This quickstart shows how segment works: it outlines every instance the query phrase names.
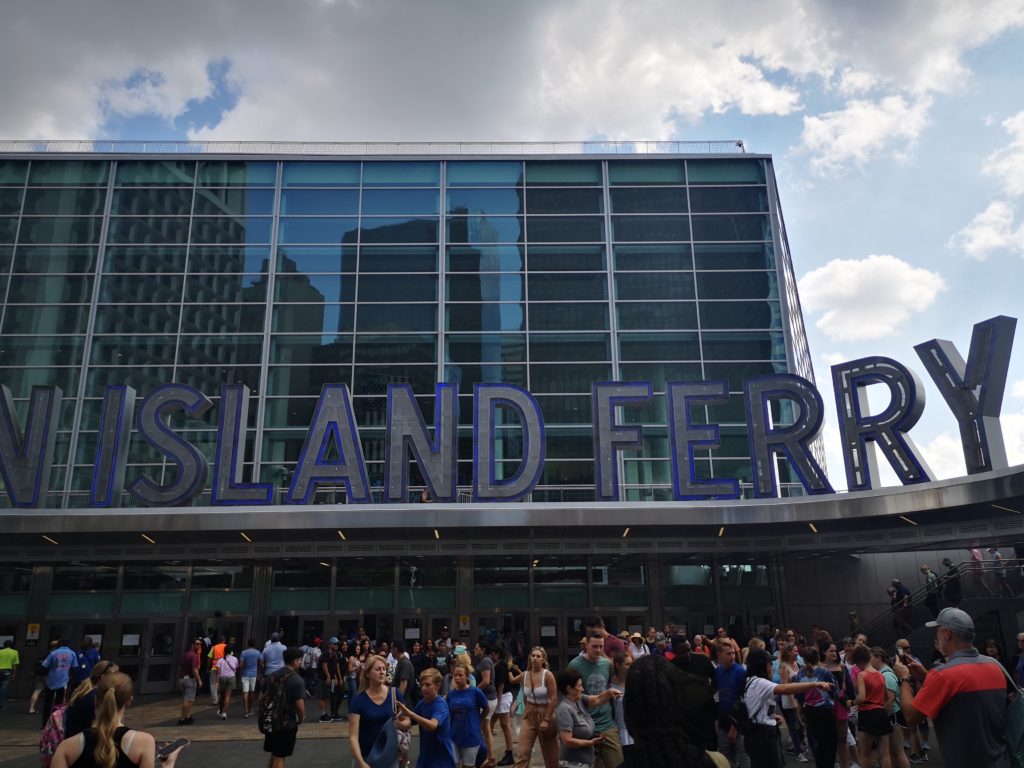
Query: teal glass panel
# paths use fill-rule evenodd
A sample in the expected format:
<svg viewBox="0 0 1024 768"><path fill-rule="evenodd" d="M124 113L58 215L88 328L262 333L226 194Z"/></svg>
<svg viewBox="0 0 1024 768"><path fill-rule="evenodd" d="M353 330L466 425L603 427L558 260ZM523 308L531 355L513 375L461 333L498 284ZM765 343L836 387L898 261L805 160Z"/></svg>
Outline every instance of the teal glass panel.
<svg viewBox="0 0 1024 768"><path fill-rule="evenodd" d="M178 363L184 366L207 365L215 367L229 365L259 365L262 351L262 335L213 335L181 336L178 345L179 356Z"/></svg>
<svg viewBox="0 0 1024 768"><path fill-rule="evenodd" d="M88 302L91 295L93 277L84 275L49 275L45 276L31 275L17 275L11 278L8 299L10 304L71 304Z"/></svg>
<svg viewBox="0 0 1024 768"><path fill-rule="evenodd" d="M28 244L87 244L99 242L102 218L50 217L46 218L23 218L18 242Z"/></svg>
<svg viewBox="0 0 1024 768"><path fill-rule="evenodd" d="M588 603L586 588L560 588L543 585L535 587L535 606L545 608L570 608L579 610Z"/></svg>
<svg viewBox="0 0 1024 768"><path fill-rule="evenodd" d="M261 246L244 246L236 245L219 247L207 246L193 246L189 251L188 272L193 273L265 273L269 267L269 248Z"/></svg>
<svg viewBox="0 0 1024 768"><path fill-rule="evenodd" d="M749 459L723 459L715 458L713 461L713 476L721 478L733 478L737 479L742 483L753 483L753 475L752 464Z"/></svg>
<svg viewBox="0 0 1024 768"><path fill-rule="evenodd" d="M697 329L697 313L696 302L686 302L617 302L616 307L620 330Z"/></svg>
<svg viewBox="0 0 1024 768"><path fill-rule="evenodd" d="M484 188L480 189L470 188L449 190L446 196L448 213L456 214L489 215L511 215L522 214L524 207L522 189Z"/></svg>
<svg viewBox="0 0 1024 768"><path fill-rule="evenodd" d="M777 276L774 272L759 272L750 271L741 273L735 272L697 272L697 284L701 299L779 299Z"/></svg>
<svg viewBox="0 0 1024 768"><path fill-rule="evenodd" d="M785 362L746 362L733 361L726 363L705 363L705 371L707 379L723 379L729 381L729 389L733 392L739 392L743 390L743 380L750 378L787 372L787 366Z"/></svg>
<svg viewBox="0 0 1024 768"><path fill-rule="evenodd" d="M618 215L613 217L612 224L613 234L615 241L686 241L690 239L689 219L685 216L660 216L656 215L636 216L628 216Z"/></svg>
<svg viewBox="0 0 1024 768"><path fill-rule="evenodd" d="M702 184L765 184L764 167L763 161L759 159L746 159L728 160L688 160L688 180L691 185Z"/></svg>
<svg viewBox="0 0 1024 768"><path fill-rule="evenodd" d="M682 161L674 160L635 160L614 161L608 163L609 184L615 185L668 184L685 184L684 166Z"/></svg>
<svg viewBox="0 0 1024 768"><path fill-rule="evenodd" d="M182 217L111 217L108 238L109 243L140 244L183 244L187 241L190 219Z"/></svg>
<svg viewBox="0 0 1024 768"><path fill-rule="evenodd" d="M552 216L548 217L530 216L527 220L527 228L528 240L532 242L599 242L604 240L604 217L588 216L564 217Z"/></svg>
<svg viewBox="0 0 1024 768"><path fill-rule="evenodd" d="M264 306L260 304L185 304L182 311L181 333L261 332L263 328Z"/></svg>
<svg viewBox="0 0 1024 768"><path fill-rule="evenodd" d="M278 262L276 267L277 273L350 273L356 270L357 247L353 246L324 245L326 246L284 246L278 248Z"/></svg>
<svg viewBox="0 0 1024 768"><path fill-rule="evenodd" d="M566 424L591 424L593 415L589 395L574 395L538 396L536 398L541 407L545 425Z"/></svg>
<svg viewBox="0 0 1024 768"><path fill-rule="evenodd" d="M279 302L305 302L310 301L333 302L352 302L355 298L355 276L336 274L316 274L314 275L278 275L275 282L275 300Z"/></svg>
<svg viewBox="0 0 1024 768"><path fill-rule="evenodd" d="M528 284L529 301L571 301L604 299L607 295L607 277L603 274L574 274L548 273L530 277Z"/></svg>
<svg viewBox="0 0 1024 768"><path fill-rule="evenodd" d="M414 186L438 186L440 174L440 164L436 162L371 162L364 163L363 174L363 186L372 186L403 187Z"/></svg>
<svg viewBox="0 0 1024 768"><path fill-rule="evenodd" d="M692 585L664 586L662 593L664 606L684 606L688 607L701 606L713 606L715 602L714 587Z"/></svg>
<svg viewBox="0 0 1024 768"><path fill-rule="evenodd" d="M101 306L97 309L95 325L95 334L129 334L133 333L172 334L177 332L181 313L179 306L163 304L130 304L118 303L114 305Z"/></svg>
<svg viewBox="0 0 1024 768"><path fill-rule="evenodd" d="M184 301L195 303L223 303L227 302L246 303L261 303L265 301L267 286L267 276L260 274L223 274L221 275L209 275L191 276L186 280L185 287Z"/></svg>
<svg viewBox="0 0 1024 768"><path fill-rule="evenodd" d="M399 608L406 609L422 608L427 609L449 609L454 610L456 606L456 590L452 588L436 588L424 587L412 589L404 588L399 588Z"/></svg>
<svg viewBox="0 0 1024 768"><path fill-rule="evenodd" d="M292 364L296 365L317 364L352 364L352 335L283 335L275 334L271 340L269 362L273 364Z"/></svg>
<svg viewBox="0 0 1024 768"><path fill-rule="evenodd" d="M526 366L494 363L474 364L450 364L445 366L444 375L445 382L458 385L460 393L471 394L475 383L507 383L525 387L527 383L527 373ZM464 423L471 423L473 418L471 406L466 409L461 420Z"/></svg>
<svg viewBox="0 0 1024 768"><path fill-rule="evenodd" d="M140 216L187 216L192 209L193 199L193 191L191 187L183 188L173 188L159 187L157 188L123 188L114 190L111 208L112 214Z"/></svg>
<svg viewBox="0 0 1024 768"><path fill-rule="evenodd" d="M99 303L126 303L130 302L147 303L178 303L181 298L183 277L177 274L141 275L122 274L124 275L106 275L101 281Z"/></svg>
<svg viewBox="0 0 1024 768"><path fill-rule="evenodd" d="M433 335L404 334L400 335L367 335L361 334L356 336L355 349L355 363L431 363L436 361L437 336Z"/></svg>
<svg viewBox="0 0 1024 768"><path fill-rule="evenodd" d="M316 189L293 188L282 191L281 215L357 215L359 211L359 192L355 189L336 188Z"/></svg>
<svg viewBox="0 0 1024 768"><path fill-rule="evenodd" d="M662 362L649 362L647 363L624 363L620 365L620 379L627 381L647 381L651 382L655 392L665 392L667 381L695 381L703 379L700 363Z"/></svg>
<svg viewBox="0 0 1024 768"><path fill-rule="evenodd" d="M700 216L692 216L693 239L711 241L772 240L770 221L768 215L734 215Z"/></svg>
<svg viewBox="0 0 1024 768"><path fill-rule="evenodd" d="M4 314L3 334L33 333L44 334L65 334L86 333L89 308L86 304L76 306L26 306L22 307L8 306Z"/></svg>
<svg viewBox="0 0 1024 768"><path fill-rule="evenodd" d="M209 613L220 611L227 613L248 613L251 609L251 592L237 589L233 589L229 591L192 591L189 597L189 610L198 613Z"/></svg>
<svg viewBox="0 0 1024 768"><path fill-rule="evenodd" d="M69 216L91 216L102 215L106 193L105 189L55 188L28 189L25 196L24 215Z"/></svg>
<svg viewBox="0 0 1024 768"><path fill-rule="evenodd" d="M522 217L492 217L470 216L463 217L449 216L447 221L448 231L448 241L452 243L469 243L487 247L491 244L502 242L513 243L523 241L523 222Z"/></svg>
<svg viewBox="0 0 1024 768"><path fill-rule="evenodd" d="M21 211L23 190L18 188L0 188L0 215L18 215Z"/></svg>
<svg viewBox="0 0 1024 768"><path fill-rule="evenodd" d="M438 251L437 246L362 246L359 252L359 268L362 273L379 272L383 273L404 272L433 272L437 271Z"/></svg>
<svg viewBox="0 0 1024 768"><path fill-rule="evenodd" d="M195 162L185 161L120 161L118 164L116 186L192 186L195 175Z"/></svg>
<svg viewBox="0 0 1024 768"><path fill-rule="evenodd" d="M607 303L543 303L529 305L529 321L531 330L607 330L609 321Z"/></svg>
<svg viewBox="0 0 1024 768"><path fill-rule="evenodd" d="M266 400L266 405L264 425L270 428L299 427L307 426L312 422L317 402L316 398L271 398ZM347 380L339 383L349 384Z"/></svg>
<svg viewBox="0 0 1024 768"><path fill-rule="evenodd" d="M148 614L153 615L180 614L184 603L184 592L177 592L158 591L154 592L124 592L121 601L121 614Z"/></svg>
<svg viewBox="0 0 1024 768"><path fill-rule="evenodd" d="M418 275L410 276L388 275L359 275L358 280L358 292L360 302L437 302L437 278L432 276Z"/></svg>
<svg viewBox="0 0 1024 768"><path fill-rule="evenodd" d="M184 271L187 251L184 247L155 247L147 248L127 246L113 246L106 248L103 271L107 273L160 273Z"/></svg>
<svg viewBox="0 0 1024 768"><path fill-rule="evenodd" d="M314 590L272 590L270 597L270 612L315 611L326 611L329 606L329 590L322 589Z"/></svg>
<svg viewBox="0 0 1024 768"><path fill-rule="evenodd" d="M317 333L333 334L342 331L351 331L354 326L354 306L350 304L320 304L295 304L287 306L275 306L273 310L272 331L279 332Z"/></svg>
<svg viewBox="0 0 1024 768"><path fill-rule="evenodd" d="M526 197L526 210L528 214L578 214L603 213L603 194L601 189L595 188L538 188L530 190Z"/></svg>
<svg viewBox="0 0 1024 768"><path fill-rule="evenodd" d="M601 168L600 163L587 161L538 161L526 161L526 185L541 185L562 186L601 185Z"/></svg>
<svg viewBox="0 0 1024 768"><path fill-rule="evenodd" d="M695 244L694 249L695 267L700 270L744 270L775 269L774 249L771 243L752 243L738 244L724 243L722 244Z"/></svg>
<svg viewBox="0 0 1024 768"><path fill-rule="evenodd" d="M393 304L360 304L357 316L358 331L391 332L399 333L408 332L431 332L437 330L437 307L433 304L398 305Z"/></svg>
<svg viewBox="0 0 1024 768"><path fill-rule="evenodd" d="M174 380L173 367L169 366L152 366L143 368L135 367L126 367L90 368L87 378L87 395L94 397L102 397L104 386L113 385L122 385L131 386L142 392ZM144 447L137 441L133 441L132 450L140 449ZM153 456L152 459L159 461L159 456Z"/></svg>
<svg viewBox="0 0 1024 768"><path fill-rule="evenodd" d="M356 234L358 227L358 219L352 218L327 218L287 217L280 220L279 241L283 243L310 244L318 243L335 244L341 243L350 244L356 244Z"/></svg>
<svg viewBox="0 0 1024 768"><path fill-rule="evenodd" d="M430 395L434 393L437 376L436 365L387 365L381 364L370 366L356 366L354 373L354 383L353 394L381 396L386 393L387 384L400 381L409 383L415 393L419 395Z"/></svg>
<svg viewBox="0 0 1024 768"><path fill-rule="evenodd" d="M14 244L18 228L19 219L15 217L2 217L0 220L0 244Z"/></svg>
<svg viewBox="0 0 1024 768"><path fill-rule="evenodd" d="M701 356L698 335L694 333L630 333L619 335L620 357L623 361L663 360L670 361L699 361Z"/></svg>
<svg viewBox="0 0 1024 768"><path fill-rule="evenodd" d="M532 362L608 361L612 358L609 334L534 334L529 335L529 357Z"/></svg>
<svg viewBox="0 0 1024 768"><path fill-rule="evenodd" d="M701 327L708 330L723 329L780 329L782 324L779 303L775 301L752 302L748 301L706 302L701 301L699 305Z"/></svg>
<svg viewBox="0 0 1024 768"><path fill-rule="evenodd" d="M649 273L620 273L615 276L617 298L625 300L691 300L695 298L694 287L694 279L692 273L680 272Z"/></svg>
<svg viewBox="0 0 1024 768"><path fill-rule="evenodd" d="M323 365L319 366L275 367L269 368L267 391L269 395L315 396L319 395L324 384L329 383L341 383L350 384L352 375L351 366L333 365ZM310 422L306 421L301 425L306 428Z"/></svg>
<svg viewBox="0 0 1024 768"><path fill-rule="evenodd" d="M605 270L605 249L603 245L535 245L531 243L528 247L528 270L532 273L550 271L565 271L572 272Z"/></svg>
<svg viewBox="0 0 1024 768"><path fill-rule="evenodd" d="M360 164L351 162L320 161L322 162L286 162L283 166L283 178L282 182L284 187L331 187L358 186L360 178Z"/></svg>
<svg viewBox="0 0 1024 768"><path fill-rule="evenodd" d="M0 162L0 185L15 185L20 186L25 183L28 166L28 161L4 160Z"/></svg>
<svg viewBox="0 0 1024 768"><path fill-rule="evenodd" d="M13 247L9 246L0 246L0 273L6 273L10 269L13 256ZM6 279L4 282L4 295L6 295Z"/></svg>
<svg viewBox="0 0 1024 768"><path fill-rule="evenodd" d="M203 216L221 216L272 215L274 207L274 190L268 189L209 188L196 190L193 214Z"/></svg>
<svg viewBox="0 0 1024 768"><path fill-rule="evenodd" d="M20 617L25 615L28 603L28 594L8 594L0 594L0 616L5 616Z"/></svg>
<svg viewBox="0 0 1024 768"><path fill-rule="evenodd" d="M523 182L523 167L521 162L490 161L448 161L446 171L447 185L451 187L466 186L521 186Z"/></svg>
<svg viewBox="0 0 1024 768"><path fill-rule="evenodd" d="M476 586L473 592L473 608L490 609L496 608L505 609L529 608L529 590L522 587L508 587L494 586L484 587Z"/></svg>
<svg viewBox="0 0 1024 768"><path fill-rule="evenodd" d="M649 603L646 587L600 586L594 586L594 597L595 605L603 607L626 606L645 606Z"/></svg>
<svg viewBox="0 0 1024 768"><path fill-rule="evenodd" d="M15 273L90 273L94 271L97 248L90 246L19 246L13 260L13 269Z"/></svg>
<svg viewBox="0 0 1024 768"><path fill-rule="evenodd" d="M394 588L388 587L343 588L335 590L335 611L342 612L376 609L381 610L394 609Z"/></svg>
<svg viewBox="0 0 1024 768"><path fill-rule="evenodd" d="M551 460L570 459L580 459L585 460L593 458L594 446L592 430L576 427L560 427L550 429L546 431L547 455Z"/></svg>
<svg viewBox="0 0 1024 768"><path fill-rule="evenodd" d="M447 248L448 272L513 272L522 270L524 262L524 250L522 245L493 245L485 244L478 247L457 246Z"/></svg>
<svg viewBox="0 0 1024 768"><path fill-rule="evenodd" d="M434 218L419 218L405 217L403 218L363 218L360 230L360 241L367 244L400 243L435 243L438 239L438 221Z"/></svg>
<svg viewBox="0 0 1024 768"><path fill-rule="evenodd" d="M362 194L361 212L362 216L383 215L422 215L437 214L439 210L439 192L434 189L365 189Z"/></svg>
<svg viewBox="0 0 1024 768"><path fill-rule="evenodd" d="M591 391L593 382L612 380L611 365L598 363L580 364L530 364L530 391L537 393L587 393Z"/></svg>
<svg viewBox="0 0 1024 768"><path fill-rule="evenodd" d="M762 212L768 212L767 188L751 187L706 187L690 189L690 198L693 212L698 213Z"/></svg>
<svg viewBox="0 0 1024 768"><path fill-rule="evenodd" d="M173 364L175 359L176 339L172 336L94 336L91 360L92 365L130 365L144 362L154 364Z"/></svg>
<svg viewBox="0 0 1024 768"><path fill-rule="evenodd" d="M33 160L29 174L28 182L29 186L106 186L110 164L105 161Z"/></svg>
<svg viewBox="0 0 1024 768"><path fill-rule="evenodd" d="M786 361L786 350L783 334L779 332L709 333L703 335L702 343L705 360L775 360Z"/></svg>
<svg viewBox="0 0 1024 768"><path fill-rule="evenodd" d="M446 297L448 301L522 301L525 292L524 277L521 273L482 273L450 276L447 280Z"/></svg>
<svg viewBox="0 0 1024 768"><path fill-rule="evenodd" d="M242 384L246 386L253 392L258 392L260 388L260 369L258 365L243 365L232 363L210 363L200 367L177 367L175 375L175 381L188 385L207 393L214 394L219 393L221 386L229 384Z"/></svg>
<svg viewBox="0 0 1024 768"><path fill-rule="evenodd" d="M518 331L525 330L523 305L518 303L484 304L470 304L449 304L445 306L446 331L485 332Z"/></svg>
<svg viewBox="0 0 1024 768"><path fill-rule="evenodd" d="M115 596L113 592L84 592L80 591L72 593L51 593L48 605L48 614L61 616L98 614L108 617L114 615L113 609Z"/></svg>
<svg viewBox="0 0 1024 768"><path fill-rule="evenodd" d="M540 485L559 486L559 495L545 499L551 501L578 501L581 497L576 490L561 493L561 487L572 485L593 486L595 481L593 458L582 461L546 461L542 476ZM590 500L593 498L591 494L586 500Z"/></svg>
<svg viewBox="0 0 1024 768"><path fill-rule="evenodd" d="M22 337L7 336L0 338L0 366L42 366L75 365L80 364L84 345L84 336Z"/></svg>
<svg viewBox="0 0 1024 768"><path fill-rule="evenodd" d="M270 243L272 219L268 217L197 217L193 219L190 239L192 243L201 244L257 243Z"/></svg>
<svg viewBox="0 0 1024 768"><path fill-rule="evenodd" d="M241 186L260 187L274 186L276 174L276 162L200 161L198 165L198 178L197 185L203 187L237 187Z"/></svg>
<svg viewBox="0 0 1024 768"><path fill-rule="evenodd" d="M475 335L452 334L445 336L445 361L451 363L496 362L524 362L526 358L526 336L519 334L497 334Z"/></svg>
<svg viewBox="0 0 1024 768"><path fill-rule="evenodd" d="M686 213L688 209L686 188L668 187L648 187L646 188L619 188L610 190L612 211L617 214L628 213Z"/></svg>
<svg viewBox="0 0 1024 768"><path fill-rule="evenodd" d="M769 608L774 605L774 601L770 585L755 585L733 586L721 585L722 604L746 608L759 607Z"/></svg>

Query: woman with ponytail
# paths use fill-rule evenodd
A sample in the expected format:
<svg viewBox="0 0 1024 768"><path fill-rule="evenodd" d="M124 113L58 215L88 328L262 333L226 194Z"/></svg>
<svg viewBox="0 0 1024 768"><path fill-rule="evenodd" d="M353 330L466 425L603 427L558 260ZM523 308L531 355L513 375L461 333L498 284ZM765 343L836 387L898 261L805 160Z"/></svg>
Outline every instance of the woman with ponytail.
<svg viewBox="0 0 1024 768"><path fill-rule="evenodd" d="M96 703L96 727L89 728L76 736L64 740L54 754L50 768L129 768L134 765L143 768L154 768L156 761L156 747L153 735L131 729L123 724L124 714L133 697L133 686L131 678L119 671L102 675L95 687ZM166 768L172 768L180 751L180 747L160 763Z"/></svg>
<svg viewBox="0 0 1024 768"><path fill-rule="evenodd" d="M79 734L91 726L94 720L96 711L96 687L104 675L111 674L119 671L118 665L105 660L101 660L95 664L89 677L81 682L75 689L70 698L64 716L64 739L68 739Z"/></svg>

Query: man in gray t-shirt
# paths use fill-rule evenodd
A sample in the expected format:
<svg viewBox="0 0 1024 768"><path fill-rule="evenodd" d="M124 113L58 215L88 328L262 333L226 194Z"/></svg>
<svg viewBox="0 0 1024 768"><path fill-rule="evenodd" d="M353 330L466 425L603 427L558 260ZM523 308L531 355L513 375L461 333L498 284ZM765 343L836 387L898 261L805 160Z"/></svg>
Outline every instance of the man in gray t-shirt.
<svg viewBox="0 0 1024 768"><path fill-rule="evenodd" d="M488 707L488 711L481 720L481 730L488 755L493 755L493 737L491 729L491 719L497 705L497 693L494 681L494 664L491 658L493 646L487 639L481 638L474 647L473 654L477 686L486 696Z"/></svg>
<svg viewBox="0 0 1024 768"><path fill-rule="evenodd" d="M279 640L278 632L271 635L271 640L261 653L261 665L264 675L269 675L281 669L285 666L284 654L286 647Z"/></svg>
<svg viewBox="0 0 1024 768"><path fill-rule="evenodd" d="M586 695L591 696L600 696L608 689L612 673L612 663L603 655L604 640L599 633L593 631L587 639L584 654L574 658L569 662L569 667L579 672L583 679ZM623 756L619 732L613 718L611 705L606 702L590 709L597 732L604 737L598 746L598 752L606 768L619 768L623 760Z"/></svg>
<svg viewBox="0 0 1024 768"><path fill-rule="evenodd" d="M572 738L589 742L594 739L595 733L594 721L585 707L581 706L579 702L571 701L566 697L560 695L555 713L556 726L559 732L569 732ZM559 739L559 758L560 762L580 763L586 765L594 765L595 759L595 747L589 743L585 746L572 747L568 746Z"/></svg>

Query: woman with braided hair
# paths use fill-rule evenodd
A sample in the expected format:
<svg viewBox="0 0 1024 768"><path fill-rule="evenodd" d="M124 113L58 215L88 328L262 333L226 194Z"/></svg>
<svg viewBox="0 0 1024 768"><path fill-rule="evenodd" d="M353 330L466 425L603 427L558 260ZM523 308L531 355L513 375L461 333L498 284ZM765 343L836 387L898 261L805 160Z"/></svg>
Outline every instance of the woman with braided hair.
<svg viewBox="0 0 1024 768"><path fill-rule="evenodd" d="M692 744L687 738L676 694L684 687L683 673L662 656L649 655L635 659L628 673L626 686L630 695L624 698L624 719L634 743L621 768L728 768L729 763L721 753L702 750Z"/></svg>

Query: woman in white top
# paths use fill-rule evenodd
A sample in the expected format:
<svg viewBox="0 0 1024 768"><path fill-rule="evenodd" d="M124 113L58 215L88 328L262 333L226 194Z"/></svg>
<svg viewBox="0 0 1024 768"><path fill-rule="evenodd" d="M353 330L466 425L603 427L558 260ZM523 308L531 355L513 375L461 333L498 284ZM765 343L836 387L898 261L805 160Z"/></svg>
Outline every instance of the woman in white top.
<svg viewBox="0 0 1024 768"><path fill-rule="evenodd" d="M804 741L804 735L795 698L791 693L781 696L782 713L785 719L791 738L790 750L799 762L808 762ZM779 681L784 685L794 680L800 671L800 667L797 660L798 652L797 646L791 642L782 647L779 657Z"/></svg>
<svg viewBox="0 0 1024 768"><path fill-rule="evenodd" d="M557 702L555 677L548 668L548 658L544 647L534 647L530 653L522 681L524 704L524 713L518 741L515 768L525 768L529 766L534 743L539 740L545 768L558 768L559 760L558 733L554 715Z"/></svg>
<svg viewBox="0 0 1024 768"><path fill-rule="evenodd" d="M775 696L799 694L815 688L828 691L833 684L819 681L776 685L771 678L771 659L766 650L755 649L750 652L747 663L747 679L742 696L750 718L755 725L752 733L745 735L744 744L752 768L782 768L781 757L781 738L779 726L783 718L775 713Z"/></svg>

